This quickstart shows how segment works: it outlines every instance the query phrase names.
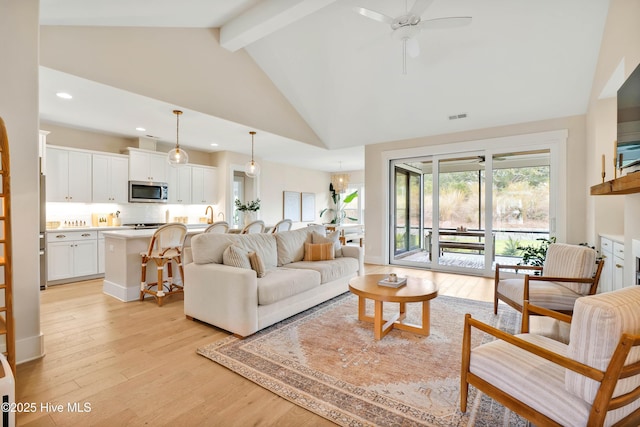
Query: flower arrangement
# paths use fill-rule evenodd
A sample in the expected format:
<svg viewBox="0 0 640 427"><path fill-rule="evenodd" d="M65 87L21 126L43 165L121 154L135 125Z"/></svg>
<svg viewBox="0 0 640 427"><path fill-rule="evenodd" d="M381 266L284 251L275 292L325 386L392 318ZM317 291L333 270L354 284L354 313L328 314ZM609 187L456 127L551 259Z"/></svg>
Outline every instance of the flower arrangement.
<svg viewBox="0 0 640 427"><path fill-rule="evenodd" d="M235 202L236 209L242 212L250 211L255 212L259 210L260 208L260 199L258 199L247 202L247 204L243 204L240 200L241 199L236 199Z"/></svg>

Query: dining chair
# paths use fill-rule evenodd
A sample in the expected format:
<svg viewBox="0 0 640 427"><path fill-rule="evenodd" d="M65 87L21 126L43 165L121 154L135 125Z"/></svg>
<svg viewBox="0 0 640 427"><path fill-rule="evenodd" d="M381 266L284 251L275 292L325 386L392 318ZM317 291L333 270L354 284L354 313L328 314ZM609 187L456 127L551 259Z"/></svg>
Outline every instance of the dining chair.
<svg viewBox="0 0 640 427"><path fill-rule="evenodd" d="M290 219L283 219L275 224L275 226L271 229L271 233L277 233L283 231L287 231L291 229L292 225L292 220Z"/></svg>
<svg viewBox="0 0 640 427"><path fill-rule="evenodd" d="M224 221L218 221L213 223L206 228L204 232L207 233L227 233L229 229L229 225L228 222Z"/></svg>
<svg viewBox="0 0 640 427"><path fill-rule="evenodd" d="M187 226L181 223L169 223L158 228L154 233L149 243L148 249L140 254L142 259L141 268L140 302L144 300L145 294L149 294L153 296L157 299L158 306L162 306L164 298L169 295L183 292L184 278L182 260L182 255L184 243L187 232ZM147 265L151 260L157 265L157 281L153 283L147 283L146 279ZM173 282L173 263L177 264L178 269L182 282L180 285ZM164 272L165 266L167 269L167 280L164 279Z"/></svg>
<svg viewBox="0 0 640 427"><path fill-rule="evenodd" d="M253 221L248 224L242 229L241 234L245 234L262 233L264 232L265 226L264 222L261 220L256 220L254 221Z"/></svg>

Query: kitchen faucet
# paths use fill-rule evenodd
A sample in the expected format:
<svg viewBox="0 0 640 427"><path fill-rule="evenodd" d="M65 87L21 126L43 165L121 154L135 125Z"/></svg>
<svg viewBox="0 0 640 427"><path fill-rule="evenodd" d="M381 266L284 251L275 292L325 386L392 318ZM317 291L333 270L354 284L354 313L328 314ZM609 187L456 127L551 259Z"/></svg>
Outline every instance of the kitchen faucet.
<svg viewBox="0 0 640 427"><path fill-rule="evenodd" d="M214 217L213 207L209 205L208 207L207 205L205 212L205 214L206 216L210 209L211 210L209 219L207 221L208 224L212 224L214 222L213 215Z"/></svg>
<svg viewBox="0 0 640 427"><path fill-rule="evenodd" d="M219 218L221 214L222 215L222 219L224 222L224 213L223 212L219 212L218 216Z"/></svg>

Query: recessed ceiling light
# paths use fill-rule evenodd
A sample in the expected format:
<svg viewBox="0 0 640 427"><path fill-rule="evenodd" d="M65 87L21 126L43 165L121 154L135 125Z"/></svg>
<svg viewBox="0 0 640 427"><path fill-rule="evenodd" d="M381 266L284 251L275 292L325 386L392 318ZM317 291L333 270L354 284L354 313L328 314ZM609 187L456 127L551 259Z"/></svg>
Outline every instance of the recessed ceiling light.
<svg viewBox="0 0 640 427"><path fill-rule="evenodd" d="M214 147L216 147L220 144L216 143L211 143L210 145Z"/></svg>
<svg viewBox="0 0 640 427"><path fill-rule="evenodd" d="M59 98L66 99L72 99L73 97L69 93L63 92L57 92L56 94Z"/></svg>
<svg viewBox="0 0 640 427"><path fill-rule="evenodd" d="M136 127L136 130L142 132L146 131L146 129L142 127Z"/></svg>

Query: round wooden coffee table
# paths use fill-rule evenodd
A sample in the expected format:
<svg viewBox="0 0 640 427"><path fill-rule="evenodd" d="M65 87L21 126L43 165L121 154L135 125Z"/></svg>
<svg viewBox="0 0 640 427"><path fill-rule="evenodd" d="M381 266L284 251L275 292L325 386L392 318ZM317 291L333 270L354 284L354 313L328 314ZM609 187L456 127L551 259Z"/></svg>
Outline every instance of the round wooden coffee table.
<svg viewBox="0 0 640 427"><path fill-rule="evenodd" d="M430 300L438 296L437 285L427 280L415 277L408 277L406 285L396 288L379 285L378 282L386 278L388 274L369 274L354 278L349 283L349 290L359 297L358 316L360 321L372 322L374 326L374 336L377 341L385 336L390 330L394 328L408 331L418 334L428 336L430 332ZM406 316L406 303L422 302L422 324L418 325L403 322ZM399 302L399 312L388 320L383 320L383 302ZM373 317L366 314L366 299L374 300L374 313Z"/></svg>

